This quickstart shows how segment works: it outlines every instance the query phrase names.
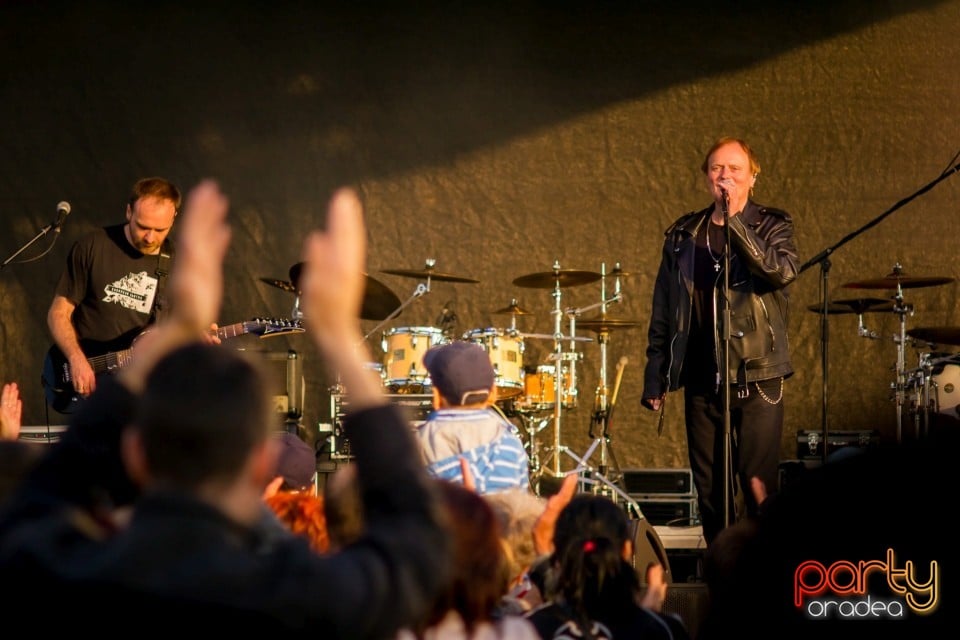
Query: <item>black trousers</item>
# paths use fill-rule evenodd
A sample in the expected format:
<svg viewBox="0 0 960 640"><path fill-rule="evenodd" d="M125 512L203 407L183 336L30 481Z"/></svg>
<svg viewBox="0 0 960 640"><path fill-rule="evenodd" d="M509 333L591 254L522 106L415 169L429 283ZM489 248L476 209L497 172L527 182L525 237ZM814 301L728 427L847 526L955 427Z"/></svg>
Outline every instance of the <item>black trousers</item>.
<svg viewBox="0 0 960 640"><path fill-rule="evenodd" d="M730 404L731 444L731 471L729 518L731 524L735 521L733 502L734 491L742 491L748 517L756 514L758 505L750 489L749 479L754 476L762 480L769 494L776 493L778 486L779 456L784 414L782 377L747 384L749 395L739 398L735 387L732 391ZM706 389L687 386L685 390L685 419L690 465L698 495L698 501L705 540L710 544L724 526L723 495L723 479L726 468L724 456L724 413L722 394L712 388Z"/></svg>

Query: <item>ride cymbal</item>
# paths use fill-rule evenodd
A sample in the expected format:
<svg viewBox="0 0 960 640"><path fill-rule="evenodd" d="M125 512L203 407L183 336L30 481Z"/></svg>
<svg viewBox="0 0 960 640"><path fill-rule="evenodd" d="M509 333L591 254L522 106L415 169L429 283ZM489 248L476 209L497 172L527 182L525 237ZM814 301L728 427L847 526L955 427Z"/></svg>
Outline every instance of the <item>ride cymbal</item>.
<svg viewBox="0 0 960 640"><path fill-rule="evenodd" d="M531 273L517 278L512 281L515 286L530 288L547 288L576 286L590 283L602 279L602 274L596 272L580 270L565 269L546 272Z"/></svg>
<svg viewBox="0 0 960 640"><path fill-rule="evenodd" d="M922 277L917 277L909 276L901 272L893 272L881 278L851 282L843 285L844 288L865 289L880 289L917 288L943 285L953 282L955 278L942 276Z"/></svg>
<svg viewBox="0 0 960 640"><path fill-rule="evenodd" d="M887 312L895 310L894 304L891 300L876 298L856 298L852 299L844 299L831 301L827 311L828 314L861 314L865 312ZM808 310L819 313L822 311L822 306L818 304L807 305Z"/></svg>
<svg viewBox="0 0 960 640"><path fill-rule="evenodd" d="M380 273L423 279L429 278L435 281L440 281L460 283L477 283L480 281L472 278L434 271L430 267L418 270L402 269L389 269L381 270Z"/></svg>
<svg viewBox="0 0 960 640"><path fill-rule="evenodd" d="M945 326L941 327L920 327L907 331L907 335L914 339L935 344L956 345L960 345L960 327L952 326Z"/></svg>
<svg viewBox="0 0 960 640"><path fill-rule="evenodd" d="M399 297L386 285L364 273L365 284L361 310L359 318L367 320L384 320L400 306ZM303 264L302 262L293 265L289 270L290 282L286 281L266 278L259 278L264 282L288 292L299 295L299 280Z"/></svg>

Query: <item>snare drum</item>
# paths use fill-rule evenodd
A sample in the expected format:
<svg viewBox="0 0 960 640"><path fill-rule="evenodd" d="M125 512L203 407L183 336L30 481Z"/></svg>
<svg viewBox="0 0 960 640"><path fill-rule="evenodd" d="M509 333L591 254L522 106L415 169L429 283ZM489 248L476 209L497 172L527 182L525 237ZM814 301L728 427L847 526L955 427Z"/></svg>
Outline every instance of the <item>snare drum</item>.
<svg viewBox="0 0 960 640"><path fill-rule="evenodd" d="M489 355L495 374L498 399L507 399L515 397L521 394L523 390L523 360L524 344L522 338L508 335L505 330L492 328L471 330L463 335L463 340L477 344L483 348Z"/></svg>
<svg viewBox="0 0 960 640"><path fill-rule="evenodd" d="M441 329L432 327L398 327L389 330L383 334L381 345L384 352L384 381L388 390L393 393L428 393L432 387L428 372L423 364L423 357L431 347L448 342Z"/></svg>
<svg viewBox="0 0 960 640"><path fill-rule="evenodd" d="M516 403L518 409L530 411L540 411L554 409L556 402L556 367L552 365L541 365L533 369L527 369L524 378L524 394ZM567 367L562 367L561 393L561 406L570 409L575 408L577 403L577 396L576 391L573 387L570 372Z"/></svg>

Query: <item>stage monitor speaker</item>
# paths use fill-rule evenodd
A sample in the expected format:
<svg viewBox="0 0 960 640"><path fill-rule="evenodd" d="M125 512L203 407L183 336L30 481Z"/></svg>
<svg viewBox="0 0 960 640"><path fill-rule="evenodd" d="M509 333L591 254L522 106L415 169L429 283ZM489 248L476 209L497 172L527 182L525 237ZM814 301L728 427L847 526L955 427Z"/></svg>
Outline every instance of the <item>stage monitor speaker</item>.
<svg viewBox="0 0 960 640"><path fill-rule="evenodd" d="M632 496L636 494L646 495L655 494L665 494L691 497L695 492L692 473L689 468L662 468L660 469L623 469L623 482L626 492Z"/></svg>
<svg viewBox="0 0 960 640"><path fill-rule="evenodd" d="M629 520L631 537L634 542L634 548L633 565L639 575L642 586L646 584L646 569L652 563L660 563L664 569L664 579L668 585L673 583L673 579L669 559L664 546L656 530L649 520L644 519L633 519Z"/></svg>

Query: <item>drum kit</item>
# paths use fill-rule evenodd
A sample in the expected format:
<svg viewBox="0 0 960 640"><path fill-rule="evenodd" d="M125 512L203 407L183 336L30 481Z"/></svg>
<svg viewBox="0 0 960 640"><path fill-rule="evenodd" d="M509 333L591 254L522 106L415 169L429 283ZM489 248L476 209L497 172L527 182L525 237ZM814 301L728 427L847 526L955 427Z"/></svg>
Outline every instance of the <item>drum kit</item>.
<svg viewBox="0 0 960 640"><path fill-rule="evenodd" d="M561 456L569 456L576 464L576 471L597 492L615 494L639 512L636 503L617 485L623 477L611 447L608 429L626 358L620 360L612 394L607 379L607 347L612 332L638 327L641 323L607 316L607 307L622 301L621 282L628 274L617 265L608 273L603 263L600 272L562 269L556 260L551 270L523 275L512 280L516 287L552 290L553 333L524 333L517 328L517 318L534 314L520 305L517 299L491 313L511 317L508 326L475 328L454 336L453 329L454 314L445 307L437 321L438 326L386 326L411 304L431 291L432 282L475 283L479 280L436 270L436 261L428 258L421 269L383 269L381 273L420 280L408 298L403 302L386 285L365 274L366 284L360 319L380 321L363 339L369 340L378 334L382 361L368 363L368 368L378 373L386 394L396 403L415 409L423 417L432 406L432 386L422 358L430 347L459 340L475 343L488 352L495 374L498 401L493 408L505 416L519 419L530 459L531 484L538 489L542 474L567 475L561 468ZM576 335L577 327L595 333L600 346L600 371L590 435L594 440L582 457L562 444L561 427L564 412L578 408L577 365L584 356L577 346L594 341L593 337ZM561 302L565 288L600 282L600 302L581 308L564 308ZM302 262L291 266L288 281L261 277L261 281L295 295L293 317L301 319L298 283ZM348 392L337 381L331 388L331 416L337 424L349 402ZM524 363L527 343L534 340L552 342L552 353L541 362ZM552 443L540 443L538 434L552 423L553 427ZM594 466L589 459L599 450L600 462ZM599 310L595 317L579 319L584 313ZM349 457L349 451L333 454Z"/></svg>
<svg viewBox="0 0 960 640"><path fill-rule="evenodd" d="M856 314L858 318L858 336L871 339L880 339L879 335L865 326L863 317L865 313L896 313L899 319L899 331L893 338L897 348L895 381L891 385L897 413L897 441L902 441L904 424L908 418L914 427L914 436L918 438L927 436L933 416L947 416L955 420L960 419L960 354L932 351L940 347L960 345L960 327L942 326L919 327L907 330L906 318L914 314L913 305L904 302L904 290L945 285L953 282L955 278L942 276L922 277L910 276L904 272L900 264L895 264L890 274L880 278L850 282L841 286L856 290L888 290L894 293L888 298L864 297L833 301L827 310L827 314ZM912 343L918 347L918 367L908 368L906 364L907 343ZM807 309L819 313L823 312L820 305L810 305Z"/></svg>

